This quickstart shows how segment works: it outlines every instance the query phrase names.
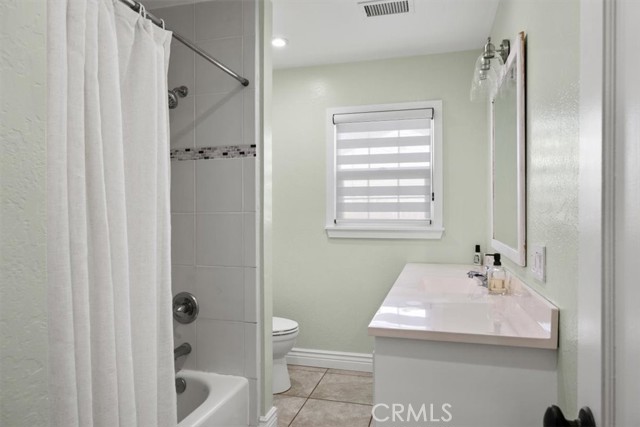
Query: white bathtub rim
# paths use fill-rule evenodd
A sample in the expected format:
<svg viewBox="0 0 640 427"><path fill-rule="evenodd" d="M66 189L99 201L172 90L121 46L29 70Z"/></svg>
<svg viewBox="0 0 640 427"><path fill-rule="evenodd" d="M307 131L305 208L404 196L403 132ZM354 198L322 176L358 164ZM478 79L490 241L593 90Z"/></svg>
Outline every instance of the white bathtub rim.
<svg viewBox="0 0 640 427"><path fill-rule="evenodd" d="M232 399L238 392L249 385L248 380L243 377L219 374L203 371L188 370L182 369L175 375L185 379L189 388L189 380L199 380L204 382L210 392L206 399L192 412L181 421L179 422L178 427L196 427L208 419L211 414L219 409ZM221 398L210 391L220 387L220 383L214 382L223 380L227 386L225 395Z"/></svg>

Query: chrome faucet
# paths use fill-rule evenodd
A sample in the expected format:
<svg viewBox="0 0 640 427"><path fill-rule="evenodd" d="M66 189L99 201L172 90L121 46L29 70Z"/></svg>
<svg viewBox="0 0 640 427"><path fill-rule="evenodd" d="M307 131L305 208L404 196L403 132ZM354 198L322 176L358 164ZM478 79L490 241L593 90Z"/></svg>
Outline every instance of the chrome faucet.
<svg viewBox="0 0 640 427"><path fill-rule="evenodd" d="M175 361L180 357L185 356L191 353L192 349L191 345L188 343L184 343L174 349L174 361Z"/></svg>
<svg viewBox="0 0 640 427"><path fill-rule="evenodd" d="M467 274L469 278L476 278L480 280L481 286L486 287L488 287L487 282L487 275L476 271L469 271Z"/></svg>

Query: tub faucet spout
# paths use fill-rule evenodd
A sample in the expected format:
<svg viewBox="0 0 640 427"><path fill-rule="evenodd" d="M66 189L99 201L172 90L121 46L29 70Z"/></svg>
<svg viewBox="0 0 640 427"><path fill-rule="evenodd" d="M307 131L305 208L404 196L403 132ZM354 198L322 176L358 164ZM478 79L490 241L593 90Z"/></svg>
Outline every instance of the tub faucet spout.
<svg viewBox="0 0 640 427"><path fill-rule="evenodd" d="M191 353L192 349L191 345L188 343L184 343L174 349L174 361L175 361L180 357L185 356Z"/></svg>

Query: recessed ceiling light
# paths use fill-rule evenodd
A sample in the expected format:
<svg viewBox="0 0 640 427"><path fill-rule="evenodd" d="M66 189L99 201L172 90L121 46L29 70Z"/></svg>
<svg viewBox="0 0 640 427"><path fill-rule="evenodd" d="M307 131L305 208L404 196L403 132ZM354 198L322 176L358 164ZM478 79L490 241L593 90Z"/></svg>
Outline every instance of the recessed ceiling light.
<svg viewBox="0 0 640 427"><path fill-rule="evenodd" d="M278 37L274 37L272 40L272 46L280 48L284 47L288 44L288 40L284 38Z"/></svg>

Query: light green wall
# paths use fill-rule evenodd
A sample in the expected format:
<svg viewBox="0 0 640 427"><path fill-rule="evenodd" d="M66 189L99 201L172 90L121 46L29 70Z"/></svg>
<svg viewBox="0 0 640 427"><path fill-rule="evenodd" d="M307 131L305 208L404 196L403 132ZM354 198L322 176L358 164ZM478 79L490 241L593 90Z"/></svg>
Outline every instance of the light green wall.
<svg viewBox="0 0 640 427"><path fill-rule="evenodd" d="M372 339L366 335L368 323L406 262L472 263L474 244L484 242L487 234L487 185L488 146L485 105L469 102L470 81L478 51L282 70L274 71L273 108L273 271L274 314L299 321L300 331L296 347L351 352L372 352ZM442 241L329 239L325 232L325 168L326 148L325 121L326 109L332 107L389 103L436 99L443 100L444 140L444 225L446 230Z"/></svg>
<svg viewBox="0 0 640 427"><path fill-rule="evenodd" d="M576 411L577 357L578 226L579 64L579 0L503 0L500 4L491 34L494 40L513 39L519 31L526 31L527 134L527 244L547 244L547 281L543 284L532 278L530 267L520 268L507 261L506 266L558 306L560 311L559 388L559 403L565 412L571 414ZM531 250L527 261L531 262Z"/></svg>
<svg viewBox="0 0 640 427"><path fill-rule="evenodd" d="M10 427L43 427L48 425L47 384L47 294L45 265L46 261L45 186L46 50L46 0L31 0L27 1L0 1L0 8L0 142L0 292L0 425Z"/></svg>

